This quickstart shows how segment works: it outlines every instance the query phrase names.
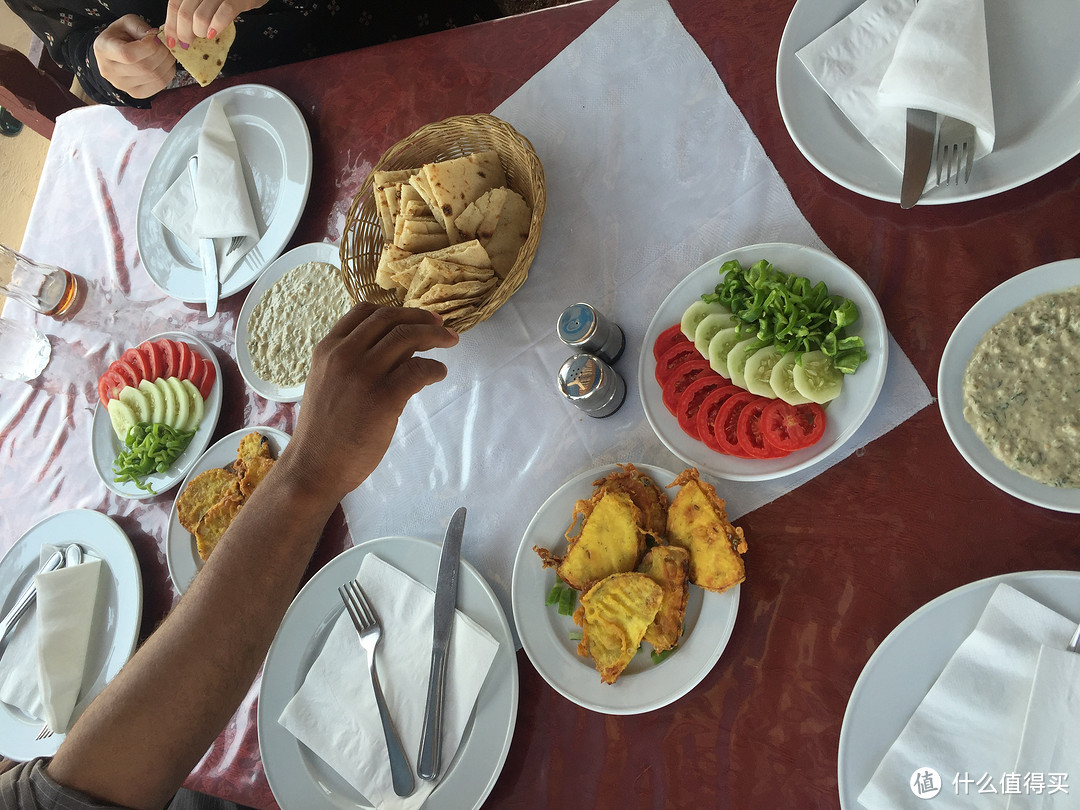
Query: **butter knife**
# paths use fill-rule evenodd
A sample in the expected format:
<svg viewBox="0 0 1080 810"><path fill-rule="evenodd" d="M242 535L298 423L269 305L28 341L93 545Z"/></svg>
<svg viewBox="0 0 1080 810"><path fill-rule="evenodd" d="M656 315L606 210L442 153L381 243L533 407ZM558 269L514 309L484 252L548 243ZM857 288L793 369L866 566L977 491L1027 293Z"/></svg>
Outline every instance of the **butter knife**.
<svg viewBox="0 0 1080 810"><path fill-rule="evenodd" d="M453 515L447 528L442 551L435 595L433 641L428 692L417 767L417 773L420 778L430 781L436 780L440 772L441 735L447 660L456 606L460 550L466 514L466 507L460 507Z"/></svg>
<svg viewBox="0 0 1080 810"><path fill-rule="evenodd" d="M901 208L906 209L913 207L919 200L925 187L932 161L937 119L936 113L922 109L908 108L907 113L905 158L900 199Z"/></svg>
<svg viewBox="0 0 1080 810"><path fill-rule="evenodd" d="M215 246L213 238L199 238L200 261L202 266L206 304L207 316L212 318L216 313L219 295L219 273ZM198 170L198 160L197 155L193 155L188 161L189 177L191 182L193 195L197 203L197 191L196 186Z"/></svg>
<svg viewBox="0 0 1080 810"><path fill-rule="evenodd" d="M35 582L33 578L23 591L10 611L0 622L0 642L4 639L25 612L36 599L36 587ZM62 551L55 551L37 573L47 573L64 566L66 557Z"/></svg>

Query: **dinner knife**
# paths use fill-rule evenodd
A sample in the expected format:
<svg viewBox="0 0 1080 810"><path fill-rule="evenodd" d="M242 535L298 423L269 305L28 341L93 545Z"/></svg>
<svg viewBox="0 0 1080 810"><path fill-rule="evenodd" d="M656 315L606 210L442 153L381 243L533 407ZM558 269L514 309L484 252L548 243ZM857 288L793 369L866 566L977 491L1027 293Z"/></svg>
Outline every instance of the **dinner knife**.
<svg viewBox="0 0 1080 810"><path fill-rule="evenodd" d="M919 201L925 187L932 161L937 118L936 113L927 110L908 108L907 113L905 159L900 199L901 207L906 210L912 207Z"/></svg>
<svg viewBox="0 0 1080 810"><path fill-rule="evenodd" d="M443 544L435 595L433 641L428 692L417 767L417 773L420 778L430 781L437 780L440 770L441 736L447 661L456 605L460 550L466 514L466 507L460 507L453 515L448 526Z"/></svg>
<svg viewBox="0 0 1080 810"><path fill-rule="evenodd" d="M36 600L36 587L35 582L33 578L23 591L8 614L0 622L0 641L2 641L29 607ZM62 551L55 551L37 573L47 573L64 566L66 557Z"/></svg>
<svg viewBox="0 0 1080 810"><path fill-rule="evenodd" d="M219 295L218 265L215 246L213 238L199 238L199 245L200 262L202 266L207 315L210 318L216 314ZM198 156L193 154L189 161L188 165L193 194L197 203L197 194L196 185L198 169Z"/></svg>

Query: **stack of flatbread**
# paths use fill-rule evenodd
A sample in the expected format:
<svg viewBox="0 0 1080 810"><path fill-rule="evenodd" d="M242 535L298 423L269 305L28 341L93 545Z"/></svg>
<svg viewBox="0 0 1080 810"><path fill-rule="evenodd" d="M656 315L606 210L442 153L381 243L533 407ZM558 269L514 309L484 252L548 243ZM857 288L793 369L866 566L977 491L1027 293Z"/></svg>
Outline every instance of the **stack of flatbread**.
<svg viewBox="0 0 1080 810"><path fill-rule="evenodd" d="M405 306L415 306L441 313L445 319L466 314L480 304L510 271L529 233L532 211L521 195L507 187L505 175L497 152L490 150L450 160L427 164L415 169L374 172L373 192L385 239L376 274L376 284L401 295Z"/></svg>

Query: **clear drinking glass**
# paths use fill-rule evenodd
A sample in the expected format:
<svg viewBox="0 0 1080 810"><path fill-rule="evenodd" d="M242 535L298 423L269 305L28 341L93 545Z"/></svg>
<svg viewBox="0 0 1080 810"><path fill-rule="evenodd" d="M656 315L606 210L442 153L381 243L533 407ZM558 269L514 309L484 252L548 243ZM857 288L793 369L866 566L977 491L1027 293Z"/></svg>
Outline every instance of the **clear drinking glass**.
<svg viewBox="0 0 1080 810"><path fill-rule="evenodd" d="M51 355L51 345L47 337L35 328L19 322L0 318L0 379L12 381L28 381L37 378L49 362Z"/></svg>
<svg viewBox="0 0 1080 810"><path fill-rule="evenodd" d="M76 276L57 266L35 261L0 243L0 279L10 279L6 281L0 280L0 293L48 316L57 317L65 313L76 300L79 285Z"/></svg>

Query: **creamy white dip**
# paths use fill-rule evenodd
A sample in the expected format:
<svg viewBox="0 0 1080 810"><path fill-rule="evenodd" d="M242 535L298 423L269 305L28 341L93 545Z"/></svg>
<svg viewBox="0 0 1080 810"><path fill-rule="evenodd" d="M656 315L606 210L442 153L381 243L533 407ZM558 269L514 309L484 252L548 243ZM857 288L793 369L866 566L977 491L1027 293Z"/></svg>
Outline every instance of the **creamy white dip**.
<svg viewBox="0 0 1080 810"><path fill-rule="evenodd" d="M963 381L964 417L993 454L1010 468L1050 486L1080 488L1080 286L1061 292L1038 296L1005 316L984 335L972 354Z"/></svg>
<svg viewBox="0 0 1080 810"><path fill-rule="evenodd" d="M298 385L304 382L309 372L314 348L352 305L337 268L325 262L308 262L290 270L269 288L256 305L249 319L247 345L254 372L263 380L282 386Z"/></svg>

